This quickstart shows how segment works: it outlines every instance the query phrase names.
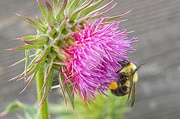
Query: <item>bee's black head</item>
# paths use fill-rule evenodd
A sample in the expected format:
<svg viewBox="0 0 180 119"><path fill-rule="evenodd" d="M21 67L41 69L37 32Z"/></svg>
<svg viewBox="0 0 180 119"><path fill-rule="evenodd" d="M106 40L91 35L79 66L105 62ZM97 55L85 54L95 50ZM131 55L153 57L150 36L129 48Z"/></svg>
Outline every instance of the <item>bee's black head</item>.
<svg viewBox="0 0 180 119"><path fill-rule="evenodd" d="M130 62L128 60L125 60L118 62L122 67L128 66Z"/></svg>

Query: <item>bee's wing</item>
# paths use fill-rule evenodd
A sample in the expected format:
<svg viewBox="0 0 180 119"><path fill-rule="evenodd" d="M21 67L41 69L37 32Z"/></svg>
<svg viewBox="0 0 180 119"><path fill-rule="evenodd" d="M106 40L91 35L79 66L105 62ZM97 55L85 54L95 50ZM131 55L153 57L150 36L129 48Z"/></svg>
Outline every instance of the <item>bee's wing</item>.
<svg viewBox="0 0 180 119"><path fill-rule="evenodd" d="M131 94L132 86L134 82L133 81L133 76L130 75L129 78L130 82L128 95L127 102L129 99Z"/></svg>
<svg viewBox="0 0 180 119"><path fill-rule="evenodd" d="M133 107L135 100L135 83L133 81L132 89L131 102L131 107Z"/></svg>

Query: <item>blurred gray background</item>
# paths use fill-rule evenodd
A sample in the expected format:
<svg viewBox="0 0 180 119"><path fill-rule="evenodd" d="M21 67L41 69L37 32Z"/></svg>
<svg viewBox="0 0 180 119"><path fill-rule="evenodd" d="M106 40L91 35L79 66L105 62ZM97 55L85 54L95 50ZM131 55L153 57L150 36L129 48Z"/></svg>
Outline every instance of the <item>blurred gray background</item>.
<svg viewBox="0 0 180 119"><path fill-rule="evenodd" d="M136 85L136 102L130 113L125 114L125 119L180 119L180 0L113 0L119 4L108 15L117 15L132 10L129 14L123 17L122 19L128 19L128 21L124 22L120 25L120 29L126 28L130 31L136 31L128 36L129 38L138 37L139 42L133 44L132 46L137 50L129 55L130 60L136 61L139 63L137 64L146 63L139 71L139 81ZM36 33L35 29L13 13L17 13L35 19L36 15L41 17L41 13L36 0L0 0L0 112L4 110L7 105L11 102L18 100L24 103L31 105L36 102L36 97L35 84L31 85L26 91L21 94L18 94L26 84L22 81L7 81L23 71L24 65L23 63L12 68L6 68L24 57L24 51L10 51L4 50L22 45L22 43L17 38ZM17 111L15 111L4 117L1 119L16 119ZM60 94L55 92L50 93L54 97L48 100L52 101L60 99ZM38 0L43 4L45 0ZM52 3L52 0L47 0L51 3Z"/></svg>

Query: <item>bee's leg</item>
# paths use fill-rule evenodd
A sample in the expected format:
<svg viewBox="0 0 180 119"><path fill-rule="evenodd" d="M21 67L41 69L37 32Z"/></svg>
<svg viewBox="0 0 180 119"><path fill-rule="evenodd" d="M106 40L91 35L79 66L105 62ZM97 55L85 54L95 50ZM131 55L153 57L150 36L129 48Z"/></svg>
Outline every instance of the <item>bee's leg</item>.
<svg viewBox="0 0 180 119"><path fill-rule="evenodd" d="M118 96L123 96L127 94L127 87L124 86L124 88L121 83L118 87L118 90L117 88L116 92Z"/></svg>
<svg viewBox="0 0 180 119"><path fill-rule="evenodd" d="M123 84L121 87L121 90L124 95L127 94L127 88L129 87ZM124 90L126 90L124 91ZM126 91L126 92L125 91Z"/></svg>
<svg viewBox="0 0 180 119"><path fill-rule="evenodd" d="M118 90L111 90L111 93L115 95L116 96L120 96L117 91Z"/></svg>
<svg viewBox="0 0 180 119"><path fill-rule="evenodd" d="M118 74L123 77L127 77L132 76L132 73L128 75L129 74L122 73Z"/></svg>
<svg viewBox="0 0 180 119"><path fill-rule="evenodd" d="M122 70L120 68L118 71L115 72L118 73Z"/></svg>

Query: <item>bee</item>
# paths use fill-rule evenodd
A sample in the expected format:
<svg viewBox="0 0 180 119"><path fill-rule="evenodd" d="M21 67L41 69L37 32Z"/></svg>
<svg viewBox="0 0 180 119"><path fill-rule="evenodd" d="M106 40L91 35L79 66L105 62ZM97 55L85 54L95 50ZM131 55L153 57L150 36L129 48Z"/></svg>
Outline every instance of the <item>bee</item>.
<svg viewBox="0 0 180 119"><path fill-rule="evenodd" d="M111 88L111 93L117 96L123 96L127 94L128 94L128 96L127 101L128 101L131 95L131 107L133 107L135 100L135 84L138 80L138 75L137 70L143 65L145 64L141 64L140 66L136 67L137 66L133 63L126 60L122 60L124 61L118 62L122 67L121 69L116 72L119 76L119 78L117 82L111 82L109 87L110 90Z"/></svg>

